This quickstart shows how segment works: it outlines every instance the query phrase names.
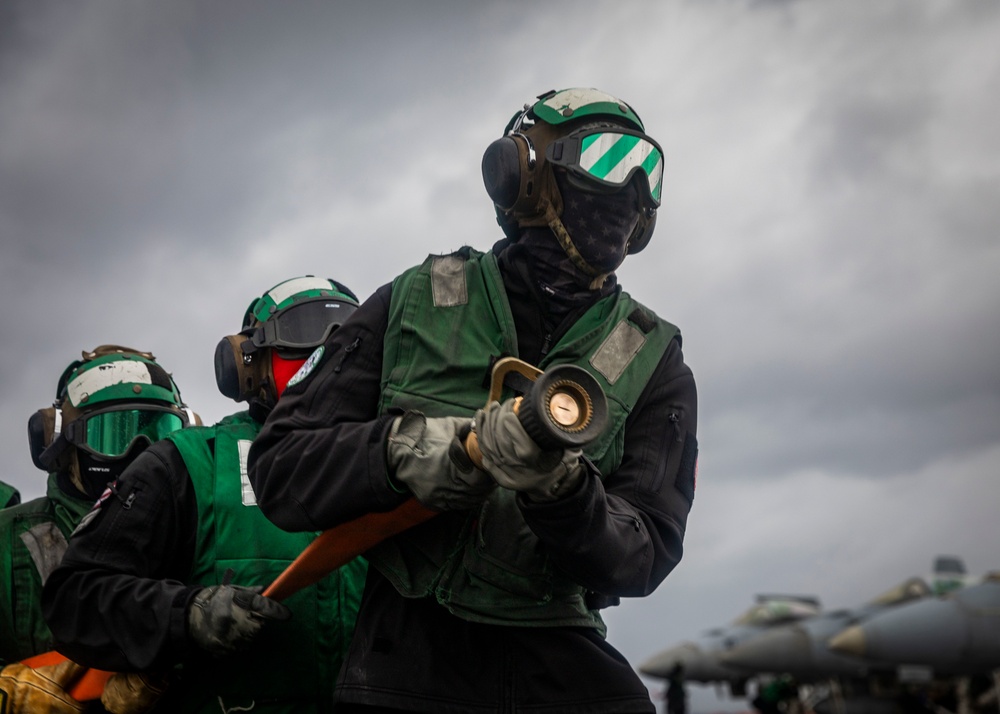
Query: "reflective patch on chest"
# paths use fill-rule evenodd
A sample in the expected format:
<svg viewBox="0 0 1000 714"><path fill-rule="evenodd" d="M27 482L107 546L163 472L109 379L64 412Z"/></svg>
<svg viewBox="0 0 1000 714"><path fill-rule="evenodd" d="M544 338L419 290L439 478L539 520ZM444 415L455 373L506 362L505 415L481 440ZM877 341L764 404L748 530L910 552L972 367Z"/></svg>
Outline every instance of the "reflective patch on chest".
<svg viewBox="0 0 1000 714"><path fill-rule="evenodd" d="M27 549L39 575L43 586L51 573L59 563L66 551L68 544L66 539L54 522L45 522L37 525L21 534L20 538Z"/></svg>
<svg viewBox="0 0 1000 714"><path fill-rule="evenodd" d="M252 442L249 440L239 440L237 444L239 456L239 462L241 485L242 504L245 506L257 506L256 496L248 477L248 455Z"/></svg>
<svg viewBox="0 0 1000 714"><path fill-rule="evenodd" d="M645 344L647 338L640 330L623 320L618 323L601 345L590 358L590 364L611 384L615 383Z"/></svg>
<svg viewBox="0 0 1000 714"><path fill-rule="evenodd" d="M431 271L431 280L433 301L434 307L446 307L468 304L468 295L465 272L465 260L457 256L450 255L435 257L432 262Z"/></svg>

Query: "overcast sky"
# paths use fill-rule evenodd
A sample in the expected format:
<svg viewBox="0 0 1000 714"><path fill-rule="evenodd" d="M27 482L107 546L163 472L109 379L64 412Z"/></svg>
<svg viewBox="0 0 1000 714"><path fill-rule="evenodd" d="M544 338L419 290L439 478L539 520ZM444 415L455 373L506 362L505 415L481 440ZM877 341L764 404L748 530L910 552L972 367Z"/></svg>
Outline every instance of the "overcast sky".
<svg viewBox="0 0 1000 714"><path fill-rule="evenodd" d="M610 639L635 665L657 651L738 615L759 591L817 594L827 606L854 605L911 575L927 573L935 553L960 554L975 573L997 567L1000 442L1000 4L967 0L658 0L310 2L67 2L5 0L0 5L0 437L6 479L30 498L43 494L46 476L30 463L25 427L31 413L51 403L59 373L86 348L115 342L154 352L207 422L237 409L216 391L212 359L217 340L236 331L249 301L285 278L309 273L346 282L363 298L422 257L468 244L486 249L500 236L479 172L482 153L520 106L548 88L598 87L632 103L666 153L664 200L653 241L618 271L625 290L680 327L700 391L700 472L683 562L655 593L609 612Z"/></svg>

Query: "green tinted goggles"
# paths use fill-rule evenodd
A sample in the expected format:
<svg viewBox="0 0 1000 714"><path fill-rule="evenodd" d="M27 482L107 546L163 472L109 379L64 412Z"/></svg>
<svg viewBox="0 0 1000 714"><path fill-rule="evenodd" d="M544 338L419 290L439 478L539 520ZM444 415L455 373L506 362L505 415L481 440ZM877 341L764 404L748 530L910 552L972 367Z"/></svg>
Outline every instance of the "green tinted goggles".
<svg viewBox="0 0 1000 714"><path fill-rule="evenodd" d="M662 186L663 164L663 153L658 144L642 133L616 127L612 130L601 128L585 129L554 141L546 148L546 160L552 164L565 168L570 174L591 184L611 190L618 190L627 185L638 172L646 178L649 199L659 208Z"/></svg>
<svg viewBox="0 0 1000 714"><path fill-rule="evenodd" d="M74 446L99 456L115 458L126 454L138 440L143 439L151 444L189 424L188 414L173 408L148 405L130 405L126 404L86 413L64 427L63 435Z"/></svg>

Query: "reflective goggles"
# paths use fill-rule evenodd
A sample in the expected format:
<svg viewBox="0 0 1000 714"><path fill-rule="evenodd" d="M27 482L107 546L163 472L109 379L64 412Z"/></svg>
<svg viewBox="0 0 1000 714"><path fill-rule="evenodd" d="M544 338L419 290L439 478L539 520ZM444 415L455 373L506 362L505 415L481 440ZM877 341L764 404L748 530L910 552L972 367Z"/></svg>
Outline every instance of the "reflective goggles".
<svg viewBox="0 0 1000 714"><path fill-rule="evenodd" d="M250 332L250 340L256 348L269 347L302 350L314 348L324 343L335 328L342 324L356 309L356 305L333 298L320 298L306 302L297 303L280 311Z"/></svg>
<svg viewBox="0 0 1000 714"><path fill-rule="evenodd" d="M95 455L114 458L125 455L140 438L151 444L189 424L189 416L176 408L147 405L119 405L84 414L65 426L62 434L73 445Z"/></svg>
<svg viewBox="0 0 1000 714"><path fill-rule="evenodd" d="M613 131L602 128L585 129L554 141L546 148L546 158L551 164L563 167L571 174L592 184L615 190L625 187L637 172L642 172L647 179L650 198L657 208L660 204L663 168L663 153L658 144L642 133L616 127Z"/></svg>

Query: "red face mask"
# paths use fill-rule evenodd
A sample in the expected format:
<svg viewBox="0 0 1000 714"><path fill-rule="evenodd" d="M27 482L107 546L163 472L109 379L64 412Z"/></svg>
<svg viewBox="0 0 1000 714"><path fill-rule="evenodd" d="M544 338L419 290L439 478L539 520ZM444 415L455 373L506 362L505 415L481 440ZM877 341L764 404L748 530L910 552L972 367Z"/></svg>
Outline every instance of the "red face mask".
<svg viewBox="0 0 1000 714"><path fill-rule="evenodd" d="M297 359L287 359L280 356L276 350L272 350L272 373L274 378L276 394L278 398L282 395L286 388L289 380L294 376L305 362L307 358Z"/></svg>

